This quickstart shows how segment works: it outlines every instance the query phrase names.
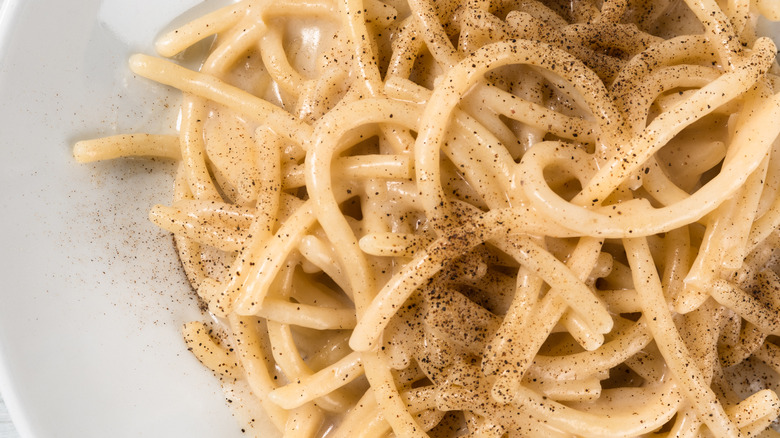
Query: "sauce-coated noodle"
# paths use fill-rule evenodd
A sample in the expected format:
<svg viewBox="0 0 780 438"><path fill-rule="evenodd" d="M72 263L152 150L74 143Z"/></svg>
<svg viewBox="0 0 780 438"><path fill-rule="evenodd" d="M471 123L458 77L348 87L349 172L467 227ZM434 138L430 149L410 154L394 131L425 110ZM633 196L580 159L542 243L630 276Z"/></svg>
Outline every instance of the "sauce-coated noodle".
<svg viewBox="0 0 780 438"><path fill-rule="evenodd" d="M212 50L197 72L157 57L134 55L129 62L134 73L183 91L180 135L125 135L77 143L74 154L82 162L126 156L153 156L179 160L172 206L153 206L150 220L173 234L188 279L217 322L185 324L184 339L197 358L229 386L240 381L252 394L242 402L264 409L279 432L291 437L420 436L524 437L529 436L778 436L772 427L780 412L780 145L780 88L775 44L754 31L758 16L780 20L775 0L408 0L245 0L213 12L161 37L156 47L162 56L174 56L201 40L213 37Z"/></svg>

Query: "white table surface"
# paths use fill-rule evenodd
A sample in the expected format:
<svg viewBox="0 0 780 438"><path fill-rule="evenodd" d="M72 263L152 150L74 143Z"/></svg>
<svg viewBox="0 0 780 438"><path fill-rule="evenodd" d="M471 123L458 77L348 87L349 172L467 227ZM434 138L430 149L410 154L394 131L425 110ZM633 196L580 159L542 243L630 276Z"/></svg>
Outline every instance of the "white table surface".
<svg viewBox="0 0 780 438"><path fill-rule="evenodd" d="M19 436L11 420L1 394L0 395L0 438L18 438ZM5 1L0 0L0 9Z"/></svg>
<svg viewBox="0 0 780 438"><path fill-rule="evenodd" d="M9 416L7 409L3 400L0 395L0 438L19 438L19 435L16 430Z"/></svg>

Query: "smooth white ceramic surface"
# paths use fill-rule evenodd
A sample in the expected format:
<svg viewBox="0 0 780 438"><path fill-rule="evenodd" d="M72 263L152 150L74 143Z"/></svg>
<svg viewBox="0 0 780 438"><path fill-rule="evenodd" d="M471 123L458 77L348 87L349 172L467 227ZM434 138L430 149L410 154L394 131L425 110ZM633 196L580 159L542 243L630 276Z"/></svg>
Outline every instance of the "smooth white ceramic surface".
<svg viewBox="0 0 780 438"><path fill-rule="evenodd" d="M147 211L153 203L170 201L172 163L135 160L83 165L73 162L70 148L75 140L122 132L144 131L173 133L178 97L164 87L133 78L125 63L132 52L153 53L151 42L176 17L193 7L199 0L4 0L0 9L0 207L0 275L0 389L18 430L23 437L219 437L242 436L214 379L184 348L178 329L184 321L202 318L173 253L171 238L148 223ZM216 7L214 1L199 9Z"/></svg>

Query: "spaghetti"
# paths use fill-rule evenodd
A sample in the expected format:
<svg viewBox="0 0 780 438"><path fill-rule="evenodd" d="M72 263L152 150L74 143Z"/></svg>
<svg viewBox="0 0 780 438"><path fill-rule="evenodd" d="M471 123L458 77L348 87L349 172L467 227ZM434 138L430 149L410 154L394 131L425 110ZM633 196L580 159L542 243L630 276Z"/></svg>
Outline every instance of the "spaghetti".
<svg viewBox="0 0 780 438"><path fill-rule="evenodd" d="M566 436L771 437L780 411L780 119L780 88L775 43L755 34L757 16L780 21L780 10L772 0L468 0L464 1L398 0L241 0L162 36L156 46L168 58L209 37L213 48L197 72L158 57L137 54L129 60L133 73L183 91L179 136L135 134L78 142L73 152L81 163L124 156L150 156L179 160L172 206L153 206L150 220L172 233L187 277L215 321L185 323L182 333L191 352L228 386L242 381L252 392L246 403L261 407L284 436L470 436L477 437Z"/></svg>

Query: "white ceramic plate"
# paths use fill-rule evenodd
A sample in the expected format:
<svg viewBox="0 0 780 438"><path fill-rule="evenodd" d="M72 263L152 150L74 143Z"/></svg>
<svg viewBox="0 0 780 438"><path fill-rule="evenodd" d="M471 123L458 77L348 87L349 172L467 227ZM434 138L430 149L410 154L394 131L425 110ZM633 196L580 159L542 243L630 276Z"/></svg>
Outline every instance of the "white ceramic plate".
<svg viewBox="0 0 780 438"><path fill-rule="evenodd" d="M173 132L178 94L144 80L134 80L125 63L132 52L154 53L151 44L161 30L200 0L0 0L0 212L0 275L0 387L18 431L24 437L221 437L242 436L215 380L184 347L178 329L183 322L201 317L172 249L171 238L148 223L147 212L152 203L169 202L173 164L138 160L82 165L73 162L71 148L75 140L128 131ZM188 17L219 5L208 1Z"/></svg>
<svg viewBox="0 0 780 438"><path fill-rule="evenodd" d="M215 0L196 7L200 0L0 0L0 190L0 229L0 388L22 437L134 437L149 436L225 437L242 436L214 379L185 349L179 334L180 323L201 317L173 252L170 237L147 222L147 210L154 202L169 202L172 164L129 160L78 166L72 159L71 146L75 140L122 132L173 132L177 97L163 87L132 78L125 61L132 52L152 53L151 42L172 20L179 22L217 6Z"/></svg>

